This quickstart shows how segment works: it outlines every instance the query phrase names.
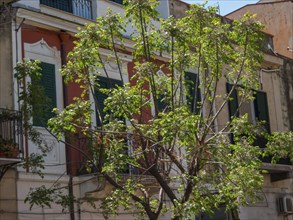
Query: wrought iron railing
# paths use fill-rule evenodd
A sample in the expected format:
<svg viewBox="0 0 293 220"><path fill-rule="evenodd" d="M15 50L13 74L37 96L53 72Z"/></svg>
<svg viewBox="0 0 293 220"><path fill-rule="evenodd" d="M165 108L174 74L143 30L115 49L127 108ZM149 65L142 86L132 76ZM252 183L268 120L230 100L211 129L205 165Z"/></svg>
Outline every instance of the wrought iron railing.
<svg viewBox="0 0 293 220"><path fill-rule="evenodd" d="M23 151L22 130L22 117L20 112L18 111L3 109L0 108L0 158L19 158L21 152L22 153Z"/></svg>
<svg viewBox="0 0 293 220"><path fill-rule="evenodd" d="M92 19L92 0L40 0L40 4L41 4L58 9L64 11L68 12L81 17L89 19Z"/></svg>
<svg viewBox="0 0 293 220"><path fill-rule="evenodd" d="M91 141L89 137L78 137L78 135L74 136L71 136L70 139L73 145L77 146L78 150L75 150L76 154L74 157L74 162L71 161L72 167L72 171L74 175L82 175L91 173L95 173L97 172L97 168L93 166L93 164L86 162L90 160L87 156L87 158L83 155L82 151L90 156L88 147L86 146L89 146ZM140 169L130 164L128 164L125 168L118 171L117 172L123 176L128 177L131 175L136 176L149 176L149 173L142 169ZM125 149L123 149L121 153L124 153L128 155L130 155L134 152L132 152L134 145L133 140L134 142L133 135L128 134L127 136L126 136L119 134L116 135L120 136L117 138L123 138L123 136L125 137ZM92 141L96 141L95 137ZM95 160L94 158L93 161Z"/></svg>

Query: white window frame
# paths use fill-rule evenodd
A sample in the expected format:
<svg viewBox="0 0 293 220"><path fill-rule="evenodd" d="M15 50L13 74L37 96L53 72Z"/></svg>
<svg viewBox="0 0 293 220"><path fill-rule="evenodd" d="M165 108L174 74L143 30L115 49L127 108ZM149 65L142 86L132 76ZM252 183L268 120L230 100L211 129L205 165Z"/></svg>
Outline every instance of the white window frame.
<svg viewBox="0 0 293 220"><path fill-rule="evenodd" d="M56 107L61 110L63 109L63 92L62 77L59 71L61 67L61 57L60 52L54 47L50 47L47 42L43 39L31 44L29 43L24 43L24 57L28 59L37 60L55 65L55 71L56 93ZM35 127L42 135L48 145L48 150L47 155L44 159L45 161L45 165L57 165L55 166L49 166L45 169L44 173L61 174L66 171L66 167L65 163L66 161L65 148L65 144L57 141L44 127ZM28 154L35 153L41 153L41 149L40 149L33 143L29 140ZM31 80L28 76L26 79L27 82L31 82Z"/></svg>

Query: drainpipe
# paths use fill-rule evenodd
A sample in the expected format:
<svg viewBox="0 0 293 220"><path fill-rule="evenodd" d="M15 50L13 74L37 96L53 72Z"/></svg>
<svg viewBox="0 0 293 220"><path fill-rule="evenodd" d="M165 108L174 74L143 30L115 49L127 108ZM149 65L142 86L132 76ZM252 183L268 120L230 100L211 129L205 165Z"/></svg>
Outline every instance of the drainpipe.
<svg viewBox="0 0 293 220"><path fill-rule="evenodd" d="M61 61L62 67L64 64L65 66L67 62L66 58L65 43L69 41L70 35L67 33L62 31L62 32L59 33L59 37L61 42ZM62 77L63 95L63 101L64 106L67 106L68 104L68 99L67 101L68 94L68 90L66 84L65 85L64 80Z"/></svg>
<svg viewBox="0 0 293 220"><path fill-rule="evenodd" d="M15 26L14 32L15 34L15 63L16 65L19 61L18 57L19 53L18 37L18 33L25 20L25 18L24 17L18 26L17 25L16 17L13 18ZM27 161L28 157L28 132L26 128L24 130L24 139L25 151L25 156L24 154L23 149L23 145L22 148L22 155L23 157L24 155ZM17 98L19 98L20 90L20 84L18 80L17 81ZM26 88L26 82L24 78L23 80L23 89L25 92ZM19 141L19 144L23 144L23 137L21 137ZM18 104L18 111L20 111L20 104L19 100L17 100ZM29 172L29 168L30 167L26 166L26 172ZM15 9L15 16L17 13L18 9ZM13 102L14 102L15 105L15 99Z"/></svg>
<svg viewBox="0 0 293 220"><path fill-rule="evenodd" d="M61 62L62 66L67 64L66 56L65 43L69 41L70 35L67 33L63 31L62 30L59 34L59 36L61 43ZM73 183L72 168L72 164L70 163L66 167L68 171L69 176L68 189L68 193L71 198L73 198L74 193L73 192ZM68 89L64 81L64 79L62 76L63 95L63 104L65 108L68 104ZM74 201L72 200L69 205L70 217L71 220L75 220L75 216ZM70 162L71 161L71 152L69 147L68 149L65 145L66 151L66 161Z"/></svg>

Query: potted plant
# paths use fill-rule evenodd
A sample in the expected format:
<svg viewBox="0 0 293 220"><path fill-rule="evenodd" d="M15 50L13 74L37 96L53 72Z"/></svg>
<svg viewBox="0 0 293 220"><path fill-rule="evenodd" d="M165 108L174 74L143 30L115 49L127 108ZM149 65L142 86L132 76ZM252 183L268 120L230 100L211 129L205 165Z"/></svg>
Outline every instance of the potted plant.
<svg viewBox="0 0 293 220"><path fill-rule="evenodd" d="M6 140L0 137L0 157L11 158L17 158L18 154L18 148L17 143L10 139L11 140Z"/></svg>

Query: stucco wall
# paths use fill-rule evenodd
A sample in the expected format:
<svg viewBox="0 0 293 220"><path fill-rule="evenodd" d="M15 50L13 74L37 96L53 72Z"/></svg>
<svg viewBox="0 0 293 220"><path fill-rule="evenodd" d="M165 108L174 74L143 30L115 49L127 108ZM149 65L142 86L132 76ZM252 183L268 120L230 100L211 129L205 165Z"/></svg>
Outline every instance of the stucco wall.
<svg viewBox="0 0 293 220"><path fill-rule="evenodd" d="M288 131L293 130L293 73L293 60L285 59L280 58L266 55L267 60L265 61L261 71L260 70L260 75L262 83L263 90L267 93L270 121L271 131ZM272 63L275 59L276 63Z"/></svg>
<svg viewBox="0 0 293 220"><path fill-rule="evenodd" d="M17 208L16 185L16 177L17 175L15 169L9 169L5 174L1 181L0 182L0 219L3 220L12 220L17 219L17 213L16 206Z"/></svg>
<svg viewBox="0 0 293 220"><path fill-rule="evenodd" d="M51 204L51 208L46 206L42 207L35 204L30 210L30 204L23 202L32 188L40 187L42 185L48 188L54 186L58 180L59 187L62 189L65 196L67 193L68 176L50 175L45 175L43 179L36 174L22 172L18 172L17 187L18 191L17 192L17 196L18 214L17 218L6 219L9 220L15 220L13 219L24 220L56 220L69 220L70 216L67 209L62 212L63 208L61 206L54 203Z"/></svg>
<svg viewBox="0 0 293 220"><path fill-rule="evenodd" d="M186 3L183 2L179 0L169 0L169 7L170 15L172 15L176 18L181 18L185 16L186 16L186 15L185 11L189 9L190 6Z"/></svg>
<svg viewBox="0 0 293 220"><path fill-rule="evenodd" d="M273 2L258 4L248 5L227 15L228 18L233 19L237 19L241 17L245 13L249 11L253 14L257 14L257 19L262 22L265 26L264 31L273 35L274 49L277 53L282 55L293 59L293 51L288 51L287 47L293 48L293 5L292 1L284 1L280 2L271 3Z"/></svg>
<svg viewBox="0 0 293 220"><path fill-rule="evenodd" d="M264 174L264 185L263 189L259 194L262 199L257 202L246 207L240 207L240 219L243 220L292 220L293 216L286 216L282 214L278 213L277 203L277 199L284 196L292 196L293 178L280 181L271 182L270 178L270 174Z"/></svg>

